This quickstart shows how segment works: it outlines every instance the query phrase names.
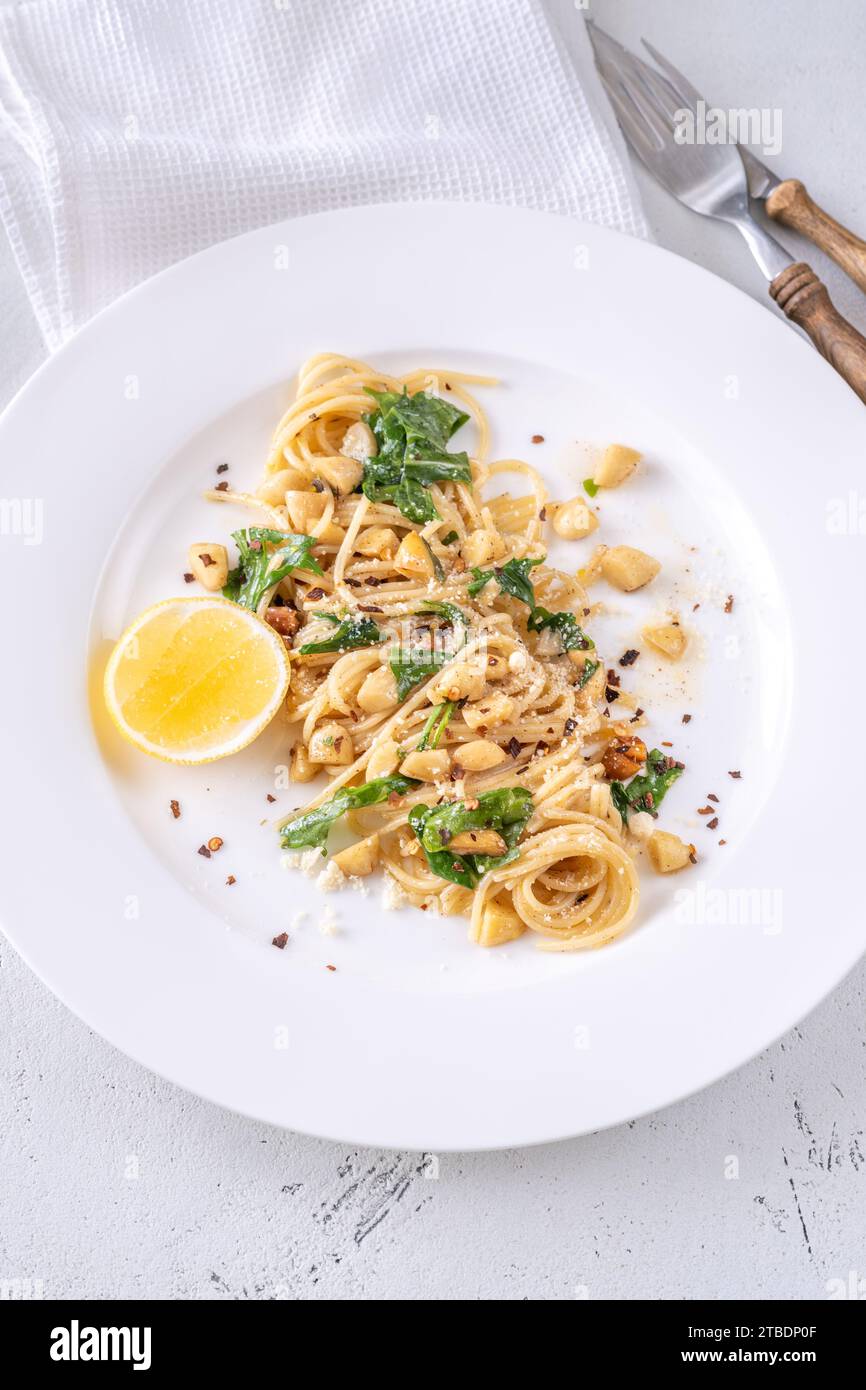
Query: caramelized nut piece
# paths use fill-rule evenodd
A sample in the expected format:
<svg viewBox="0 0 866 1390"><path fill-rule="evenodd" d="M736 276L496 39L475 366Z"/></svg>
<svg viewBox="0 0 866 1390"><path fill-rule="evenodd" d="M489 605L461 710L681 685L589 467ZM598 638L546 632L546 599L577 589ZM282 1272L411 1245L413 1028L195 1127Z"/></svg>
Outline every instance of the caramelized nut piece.
<svg viewBox="0 0 866 1390"><path fill-rule="evenodd" d="M306 745L299 741L292 750L290 757L290 776L292 781L302 783L312 781L319 773L320 769L310 761Z"/></svg>
<svg viewBox="0 0 866 1390"><path fill-rule="evenodd" d="M447 666L431 682L426 696L433 705L445 700L452 701L463 699L479 699L485 689L485 675L481 669L466 662L454 661Z"/></svg>
<svg viewBox="0 0 866 1390"><path fill-rule="evenodd" d="M643 629L643 638L670 660L678 660L685 652L688 642L687 634L676 619L669 623L653 626L648 626Z"/></svg>
<svg viewBox="0 0 866 1390"><path fill-rule="evenodd" d="M598 517L583 497L578 496L557 507L553 519L553 529L562 539L583 539L599 526Z"/></svg>
<svg viewBox="0 0 866 1390"><path fill-rule="evenodd" d="M315 522L321 519L325 509L327 499L324 493L318 493L311 491L290 489L285 491L284 498L290 523L297 532L308 533Z"/></svg>
<svg viewBox="0 0 866 1390"><path fill-rule="evenodd" d="M399 542L396 533L388 527L371 527L361 533L355 543L355 548L360 554L377 558L388 559L393 558L397 551Z"/></svg>
<svg viewBox="0 0 866 1390"><path fill-rule="evenodd" d="M594 482L598 487L611 488L617 487L631 475L642 456L638 451L620 444L611 444L606 449L594 475Z"/></svg>
<svg viewBox="0 0 866 1390"><path fill-rule="evenodd" d="M273 605L266 610L265 616L267 623L284 637L294 636L298 631L301 625L301 616L293 607Z"/></svg>
<svg viewBox="0 0 866 1390"><path fill-rule="evenodd" d="M361 480L364 472L363 464L353 458L344 458L329 458L318 460L316 465L319 475L327 481L335 492L343 496L350 494Z"/></svg>
<svg viewBox="0 0 866 1390"><path fill-rule="evenodd" d="M505 750L491 740L481 739L467 742L453 752L455 762L466 772L474 772L487 770L504 762L507 756Z"/></svg>
<svg viewBox="0 0 866 1390"><path fill-rule="evenodd" d="M493 533L483 529L479 529L470 533L463 542L460 548L460 554L469 566L481 566L490 562L494 557L495 550Z"/></svg>
<svg viewBox="0 0 866 1390"><path fill-rule="evenodd" d="M399 762L399 752L397 744L389 737L376 744L371 753L366 767L365 778L368 782L380 777L389 775L396 770Z"/></svg>
<svg viewBox="0 0 866 1390"><path fill-rule="evenodd" d="M434 566L431 552L418 533L413 531L408 533L401 542L394 560L394 569L409 578L419 578L430 579L434 573Z"/></svg>
<svg viewBox="0 0 866 1390"><path fill-rule="evenodd" d="M474 730L494 727L511 719L514 712L514 701L500 692L494 691L476 703L465 705L462 710L464 722Z"/></svg>
<svg viewBox="0 0 866 1390"><path fill-rule="evenodd" d="M365 421L360 420L349 426L344 435L340 452L348 458L362 464L366 459L376 457L378 453L378 444L371 428Z"/></svg>
<svg viewBox="0 0 866 1390"><path fill-rule="evenodd" d="M375 833L333 856L332 860L347 877L364 877L373 872L379 860L379 835Z"/></svg>
<svg viewBox="0 0 866 1390"><path fill-rule="evenodd" d="M499 856L505 854L508 848L506 842L496 831L487 829L480 829L460 832L448 842L448 848L456 853L477 854L489 856Z"/></svg>
<svg viewBox="0 0 866 1390"><path fill-rule="evenodd" d="M611 741L605 750L602 761L607 777L612 779L623 780L634 776L646 760L647 752L645 742L636 736Z"/></svg>
<svg viewBox="0 0 866 1390"><path fill-rule="evenodd" d="M687 845L677 836L669 832L655 831L647 842L648 853L654 868L660 873L664 874L678 871L690 863L696 852L694 845Z"/></svg>
<svg viewBox="0 0 866 1390"><path fill-rule="evenodd" d="M482 912L480 922L475 934L476 943L486 947L494 947L516 939L526 931L526 926L518 914L512 907L493 901L486 904Z"/></svg>
<svg viewBox="0 0 866 1390"><path fill-rule="evenodd" d="M380 666L369 673L364 680L357 694L357 702L366 713L377 713L395 706L398 702L397 685L393 674L388 666Z"/></svg>
<svg viewBox="0 0 866 1390"><path fill-rule="evenodd" d="M450 769L450 756L446 750L427 750L422 752L412 751L402 760L401 771L405 776L425 781L434 782L447 776Z"/></svg>
<svg viewBox="0 0 866 1390"><path fill-rule="evenodd" d="M189 567L196 579L207 591L215 592L223 588L228 578L228 559L226 547L220 544L203 542L190 545L188 552Z"/></svg>
<svg viewBox="0 0 866 1390"><path fill-rule="evenodd" d="M606 551L600 561L601 572L605 579L615 587L625 592L631 592L646 585L659 573L661 566L659 562L649 555L635 548L627 546L616 546Z"/></svg>
<svg viewBox="0 0 866 1390"><path fill-rule="evenodd" d="M309 742L308 755L311 763L326 765L347 765L353 762L355 755L352 737L337 723L325 723L314 730Z"/></svg>

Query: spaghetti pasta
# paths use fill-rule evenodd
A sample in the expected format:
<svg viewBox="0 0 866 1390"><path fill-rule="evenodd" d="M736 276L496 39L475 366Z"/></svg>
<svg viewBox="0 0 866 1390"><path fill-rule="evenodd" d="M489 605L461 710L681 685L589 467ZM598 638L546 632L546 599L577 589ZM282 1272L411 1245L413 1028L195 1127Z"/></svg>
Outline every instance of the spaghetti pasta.
<svg viewBox="0 0 866 1390"><path fill-rule="evenodd" d="M342 816L361 841L336 855L328 880L363 873L380 863L403 899L419 908L469 916L471 940L490 946L531 931L544 950L569 951L607 944L627 928L638 907L639 885L623 815L614 802L603 759L611 741L634 733L603 714L605 672L583 624L592 611L580 581L545 564L543 533L550 505L541 475L521 459L490 459L490 428L474 388L494 385L493 377L420 369L398 378L338 354L319 354L301 366L295 398L276 428L257 495L221 490L210 493L214 501L240 503L258 514L246 538L269 555L256 611L286 635L292 671L286 711L294 744L292 768L300 781L324 771L329 785L279 826L287 849L323 848L332 821ZM314 561L278 578L283 534L312 538ZM471 454L448 451L450 437L469 423L475 430ZM524 489L484 494L493 481Z"/></svg>

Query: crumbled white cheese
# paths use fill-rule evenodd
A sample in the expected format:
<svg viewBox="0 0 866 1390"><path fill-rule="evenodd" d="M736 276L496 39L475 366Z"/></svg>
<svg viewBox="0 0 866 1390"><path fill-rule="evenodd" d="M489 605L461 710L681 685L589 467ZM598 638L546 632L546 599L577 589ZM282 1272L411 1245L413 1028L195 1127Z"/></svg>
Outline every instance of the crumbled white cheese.
<svg viewBox="0 0 866 1390"><path fill-rule="evenodd" d="M328 903L322 916L317 923L318 928L321 933L326 936L335 936L338 931L338 920L333 908Z"/></svg>
<svg viewBox="0 0 866 1390"><path fill-rule="evenodd" d="M316 847L299 852L292 852L282 855L280 862L282 868L287 869L301 868L302 872L311 877L320 868L322 856L321 851Z"/></svg>
<svg viewBox="0 0 866 1390"><path fill-rule="evenodd" d="M515 673L523 671L526 667L527 663L527 654L523 651L518 649L514 651L509 655L508 662L509 670Z"/></svg>
<svg viewBox="0 0 866 1390"><path fill-rule="evenodd" d="M396 910L407 902L408 898L401 886L391 875L386 872L382 901L383 908L388 911Z"/></svg>
<svg viewBox="0 0 866 1390"><path fill-rule="evenodd" d="M640 840L648 840L655 830L655 823L653 818L648 812L640 811L629 816L628 828L631 834Z"/></svg>
<svg viewBox="0 0 866 1390"><path fill-rule="evenodd" d="M346 886L347 878L333 858L324 870L320 872L316 880L316 885L322 892L336 891Z"/></svg>

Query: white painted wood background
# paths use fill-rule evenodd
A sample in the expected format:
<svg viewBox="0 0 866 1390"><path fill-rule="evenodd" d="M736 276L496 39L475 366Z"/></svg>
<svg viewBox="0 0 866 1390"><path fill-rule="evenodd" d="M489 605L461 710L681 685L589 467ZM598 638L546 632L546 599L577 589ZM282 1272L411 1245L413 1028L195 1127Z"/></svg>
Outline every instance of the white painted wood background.
<svg viewBox="0 0 866 1390"><path fill-rule="evenodd" d="M115 1052L66 1011L0 940L0 1298L31 1283L48 1297L389 1299L824 1298L866 1280L866 1148L864 1106L866 969L862 966L798 1028L747 1067L704 1093L655 1116L589 1138L522 1151L462 1156L358 1151L285 1133L227 1114L153 1077ZM783 119L783 149L774 167L804 180L829 210L864 234L862 92L866 75L866 8L857 0L755 5L753 0L594 0L598 21L633 47L644 32L719 106L779 108ZM682 211L639 174L639 183L657 240L762 297L766 291L735 235ZM42 349L4 244L0 249L1 404L39 363ZM808 251L841 308L866 332L866 302L821 255ZM834 924L815 921L815 950ZM567 23L570 0L556 0Z"/></svg>

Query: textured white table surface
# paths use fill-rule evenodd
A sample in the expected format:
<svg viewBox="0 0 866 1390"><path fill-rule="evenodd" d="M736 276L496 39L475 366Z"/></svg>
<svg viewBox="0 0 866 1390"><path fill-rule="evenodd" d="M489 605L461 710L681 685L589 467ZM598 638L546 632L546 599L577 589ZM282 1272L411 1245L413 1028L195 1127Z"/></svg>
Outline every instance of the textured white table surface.
<svg viewBox="0 0 866 1390"><path fill-rule="evenodd" d="M716 1298L827 1298L829 1281L866 1276L866 1138L864 1134L865 970L862 966L794 1032L734 1076L666 1112L589 1138L528 1150L460 1157L350 1150L245 1121L187 1095L124 1059L58 1004L0 938L0 1143L0 1299L34 1284L48 1297L435 1299ZM866 66L866 8L857 0L798 0L759 6L752 0L653 0L594 0L597 20L633 47L644 32L719 106L779 108L784 128L778 171L802 178L828 209L862 233L866 226L861 105ZM763 298L766 290L735 236L680 209L639 174L645 205L658 241ZM0 385L4 402L40 362L41 345L4 244L0 250L0 316L5 341ZM824 258L810 249L808 255L842 310L866 331L866 302ZM832 923L815 921L816 951Z"/></svg>

